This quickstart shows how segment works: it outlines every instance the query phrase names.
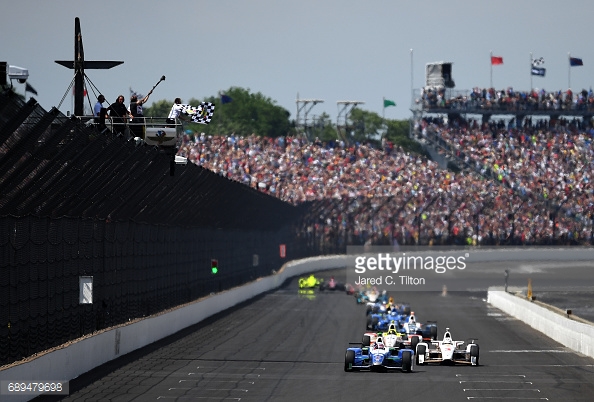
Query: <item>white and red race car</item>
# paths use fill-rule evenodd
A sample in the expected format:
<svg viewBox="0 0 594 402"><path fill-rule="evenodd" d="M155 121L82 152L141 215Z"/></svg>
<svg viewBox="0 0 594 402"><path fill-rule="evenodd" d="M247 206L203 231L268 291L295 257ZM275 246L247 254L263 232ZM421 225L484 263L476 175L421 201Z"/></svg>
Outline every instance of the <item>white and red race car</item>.
<svg viewBox="0 0 594 402"><path fill-rule="evenodd" d="M442 341L421 342L416 345L416 364L423 365L428 363L451 364L465 364L475 366L479 366L479 345L473 340L468 342L462 341L453 341L450 330L447 327Z"/></svg>
<svg viewBox="0 0 594 402"><path fill-rule="evenodd" d="M417 343L424 342L429 343L432 341L437 340L437 325L435 321L429 321L424 325L416 321L416 318L413 311L410 315L406 321L403 325L403 330L407 335L409 340L416 346ZM418 338L417 342L414 341L414 338Z"/></svg>

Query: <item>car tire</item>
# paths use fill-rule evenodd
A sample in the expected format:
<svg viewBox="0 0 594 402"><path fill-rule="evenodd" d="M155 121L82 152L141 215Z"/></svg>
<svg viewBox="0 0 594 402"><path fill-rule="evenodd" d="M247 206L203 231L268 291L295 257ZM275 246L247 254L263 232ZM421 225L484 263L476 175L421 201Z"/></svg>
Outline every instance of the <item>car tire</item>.
<svg viewBox="0 0 594 402"><path fill-rule="evenodd" d="M345 356L344 371L347 372L352 371L352 367L354 364L355 356L355 352L352 350L347 350Z"/></svg>
<svg viewBox="0 0 594 402"><path fill-rule="evenodd" d="M416 364L419 365L423 365L426 363L419 363L419 356L421 355L425 355L426 353L426 346L424 345L418 345L416 349L416 356L415 354Z"/></svg>
<svg viewBox="0 0 594 402"><path fill-rule="evenodd" d="M364 347L369 347L370 345L370 336L368 335L364 335L362 341L363 348Z"/></svg>
<svg viewBox="0 0 594 402"><path fill-rule="evenodd" d="M413 336L411 340L411 348L415 351L418 344L420 341L418 336Z"/></svg>
<svg viewBox="0 0 594 402"><path fill-rule="evenodd" d="M437 326L431 326L430 329L430 336L432 340L437 340Z"/></svg>
<svg viewBox="0 0 594 402"><path fill-rule="evenodd" d="M372 318L373 317L369 316L367 318L367 323L366 327L368 330L372 330Z"/></svg>
<svg viewBox="0 0 594 402"><path fill-rule="evenodd" d="M476 358L476 366L480 365L479 364L479 346L475 344L470 346L470 358L472 362L473 357Z"/></svg>
<svg viewBox="0 0 594 402"><path fill-rule="evenodd" d="M402 352L402 371L405 372L411 372L412 370L412 352L407 350Z"/></svg>

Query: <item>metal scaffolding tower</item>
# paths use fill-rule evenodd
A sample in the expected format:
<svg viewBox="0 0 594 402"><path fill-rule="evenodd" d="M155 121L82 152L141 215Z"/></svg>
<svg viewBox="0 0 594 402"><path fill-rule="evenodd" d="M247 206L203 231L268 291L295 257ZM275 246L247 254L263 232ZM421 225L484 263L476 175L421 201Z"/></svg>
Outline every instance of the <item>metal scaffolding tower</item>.
<svg viewBox="0 0 594 402"><path fill-rule="evenodd" d="M362 101L337 101L338 112L336 125L338 138L342 140L347 144L349 143L347 134L349 129L351 127L348 123L348 119L350 114L355 107L360 104L366 103Z"/></svg>
<svg viewBox="0 0 594 402"><path fill-rule="evenodd" d="M312 121L312 124L309 124L308 119L308 115L311 110L316 104L325 102L324 100L318 99L299 99L299 94L297 94L296 105L297 105L296 124L296 130L299 135L303 135L309 141L311 141L309 128L310 128L314 125L315 121Z"/></svg>

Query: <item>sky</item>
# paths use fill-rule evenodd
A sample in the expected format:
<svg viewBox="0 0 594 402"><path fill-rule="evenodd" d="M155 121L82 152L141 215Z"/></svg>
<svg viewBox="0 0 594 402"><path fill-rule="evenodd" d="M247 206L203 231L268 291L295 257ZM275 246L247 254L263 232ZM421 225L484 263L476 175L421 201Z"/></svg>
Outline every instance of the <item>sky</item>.
<svg viewBox="0 0 594 402"><path fill-rule="evenodd" d="M74 71L56 64L54 60L72 60L74 55L74 19L80 18L86 60L119 60L125 63L110 70L85 70L88 77L111 104L121 93L129 100L130 88L144 95L165 75L165 80L156 87L147 104L164 99L172 102L177 96L185 101L213 96L232 87L239 87L263 95L291 113L290 119L296 119L297 100L316 99L325 101L311 106L310 117L327 113L334 122L342 109L336 101L363 102L357 107L393 119L409 119L412 89L418 90L425 85L425 64L438 61L453 62L452 76L459 91L488 87L526 91L532 87L549 91L590 89L594 82L594 50L590 38L594 2L590 0L496 0L459 0L448 2L441 0L398 1L394 0L249 0L189 0L181 2L166 0L102 0L98 2L76 0L5 0L0 15L0 60L29 70L28 82L39 94L33 96L46 111L57 105L63 113L73 110L73 98L68 90ZM546 77L530 76L530 58L545 58ZM583 60L583 67L569 67L568 53ZM490 55L503 57L503 64L492 66ZM383 108L383 98L395 101L396 107ZM23 94L26 86L13 81L16 91Z"/></svg>

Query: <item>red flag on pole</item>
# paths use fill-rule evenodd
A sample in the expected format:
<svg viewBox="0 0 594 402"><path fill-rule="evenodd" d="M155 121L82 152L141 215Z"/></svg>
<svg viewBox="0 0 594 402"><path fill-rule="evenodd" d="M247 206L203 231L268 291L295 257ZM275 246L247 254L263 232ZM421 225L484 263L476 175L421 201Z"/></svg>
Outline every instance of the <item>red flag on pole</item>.
<svg viewBox="0 0 594 402"><path fill-rule="evenodd" d="M491 56L491 64L494 65L498 65L503 64L503 57L495 56Z"/></svg>

